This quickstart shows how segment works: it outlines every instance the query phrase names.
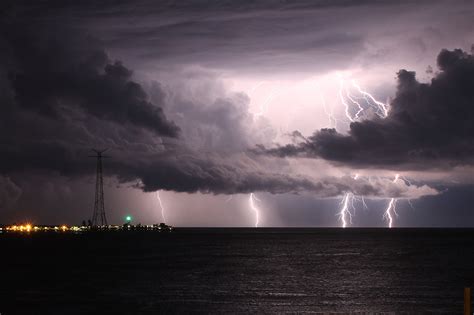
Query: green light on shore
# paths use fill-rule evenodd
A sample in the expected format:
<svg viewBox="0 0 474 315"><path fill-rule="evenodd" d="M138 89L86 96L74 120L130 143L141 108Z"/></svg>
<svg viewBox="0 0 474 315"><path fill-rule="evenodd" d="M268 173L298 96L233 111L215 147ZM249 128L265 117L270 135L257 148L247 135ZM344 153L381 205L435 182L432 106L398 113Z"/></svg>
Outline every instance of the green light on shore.
<svg viewBox="0 0 474 315"><path fill-rule="evenodd" d="M132 218L129 214L128 216L125 217L127 218L125 218L127 222L131 222Z"/></svg>

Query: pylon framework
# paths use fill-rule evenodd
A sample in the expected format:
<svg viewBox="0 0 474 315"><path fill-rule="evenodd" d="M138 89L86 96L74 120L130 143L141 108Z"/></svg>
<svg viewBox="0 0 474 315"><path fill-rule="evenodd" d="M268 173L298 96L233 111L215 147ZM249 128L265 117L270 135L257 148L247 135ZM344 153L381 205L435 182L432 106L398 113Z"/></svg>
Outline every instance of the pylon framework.
<svg viewBox="0 0 474 315"><path fill-rule="evenodd" d="M93 227L102 226L107 226L107 221L105 211L104 195L103 186L102 158L106 158L107 156L102 155L107 149L101 151L99 150L91 149L97 154L94 156L89 156L97 159L96 181L94 209L91 222Z"/></svg>

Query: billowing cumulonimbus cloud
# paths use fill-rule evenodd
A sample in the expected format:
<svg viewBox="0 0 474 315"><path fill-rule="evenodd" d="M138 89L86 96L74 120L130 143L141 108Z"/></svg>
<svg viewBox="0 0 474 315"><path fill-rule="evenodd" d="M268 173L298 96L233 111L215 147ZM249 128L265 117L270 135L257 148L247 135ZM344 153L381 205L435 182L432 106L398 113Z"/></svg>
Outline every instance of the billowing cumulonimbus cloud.
<svg viewBox="0 0 474 315"><path fill-rule="evenodd" d="M16 26L15 32L4 34L4 44L11 52L10 65L6 66L14 93L17 106L51 116L58 116L61 108L76 106L80 108L86 113L104 120L111 120L121 124L128 124L148 129L161 136L174 137L178 135L179 129L174 123L166 118L160 104L152 104L141 85L131 80L132 72L119 61L111 61L106 53L97 45L96 41L80 32L50 27L35 29ZM10 30L17 25L9 25Z"/></svg>
<svg viewBox="0 0 474 315"><path fill-rule="evenodd" d="M390 106L388 117L351 123L348 134L342 134L333 129L322 129L317 131L304 142L268 149L261 147L255 151L277 156L300 156L322 158L333 162L361 168L416 169L424 169L434 167L449 167L453 165L474 164L474 56L459 49L452 50L441 50L436 61L440 70L430 83L421 83L416 80L415 73L405 70L399 70L397 92Z"/></svg>

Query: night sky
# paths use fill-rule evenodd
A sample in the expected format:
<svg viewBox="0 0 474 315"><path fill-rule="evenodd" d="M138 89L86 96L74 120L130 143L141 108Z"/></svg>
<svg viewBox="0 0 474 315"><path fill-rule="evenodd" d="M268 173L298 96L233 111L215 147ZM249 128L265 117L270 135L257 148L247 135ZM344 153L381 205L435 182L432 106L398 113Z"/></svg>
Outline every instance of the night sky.
<svg viewBox="0 0 474 315"><path fill-rule="evenodd" d="M391 202L397 205L391 212L394 227L474 227L474 5L472 1L344 1L340 0L294 1L48 1L5 1L0 7L0 223L31 222L38 224L77 224L92 217L96 166L91 148L108 149L104 163L106 211L109 223L120 224L129 213L135 221L148 224L164 221L156 192L160 193L166 222L175 226L255 226L255 215L248 198L254 193L254 206L259 207L259 226L342 226L339 214L346 200L353 219L347 226L386 227L389 223L384 213Z"/></svg>

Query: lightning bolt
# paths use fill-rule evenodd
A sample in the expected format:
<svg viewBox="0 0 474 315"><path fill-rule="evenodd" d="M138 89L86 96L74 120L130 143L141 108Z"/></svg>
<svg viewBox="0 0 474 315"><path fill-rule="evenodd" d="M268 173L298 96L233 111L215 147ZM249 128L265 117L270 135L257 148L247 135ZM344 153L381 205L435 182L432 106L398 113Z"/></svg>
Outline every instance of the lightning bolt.
<svg viewBox="0 0 474 315"><path fill-rule="evenodd" d="M341 78L340 81L339 95L341 103L344 105L345 109L345 114L347 118L350 122L354 122L354 120L350 113L350 108L349 103L346 102L343 91L345 90L345 85L343 80Z"/></svg>
<svg viewBox="0 0 474 315"><path fill-rule="evenodd" d="M388 222L389 228L392 228L393 223L393 219L392 212L397 215L396 211L396 207L397 199L393 198L391 198L388 206L384 214L384 220L385 218Z"/></svg>
<svg viewBox="0 0 474 315"><path fill-rule="evenodd" d="M258 227L259 221L259 211L260 211L256 205L255 206L255 201L260 201L252 192L249 197L249 202L251 210L255 212L255 227Z"/></svg>
<svg viewBox="0 0 474 315"><path fill-rule="evenodd" d="M360 198L363 205L365 209L368 209L368 207L365 201L365 199L362 195L361 198Z"/></svg>
<svg viewBox="0 0 474 315"><path fill-rule="evenodd" d="M165 209L162 203L162 201L160 197L159 191L158 190L156 195L161 209L161 213L164 224L166 222L165 213Z"/></svg>
<svg viewBox="0 0 474 315"><path fill-rule="evenodd" d="M370 106L372 106L376 108L376 112L380 117L385 118L388 116L389 108L389 106L375 99L371 94L366 91L362 90L360 86L353 80L352 79L352 84L357 90L364 98Z"/></svg>
<svg viewBox="0 0 474 315"><path fill-rule="evenodd" d="M389 110L389 105L379 101L371 94L363 89L353 80L351 80L350 85L346 84L346 80L338 73L339 83L339 98L344 107L345 116L349 122L354 122L360 120L362 115L369 107L373 108L375 114L382 118L387 118ZM365 105L361 102L365 100Z"/></svg>
<svg viewBox="0 0 474 315"><path fill-rule="evenodd" d="M349 223L352 224L353 210L355 214L356 207L354 203L358 202L362 203L363 207L368 210L368 207L363 196L357 196L350 192L346 192L340 202L341 208L337 215L342 224L343 228L347 227ZM356 181L359 177L359 174L355 174L352 178Z"/></svg>
<svg viewBox="0 0 474 315"><path fill-rule="evenodd" d="M343 78L341 74L338 74L339 82L338 96L341 103L344 107L344 114L346 118L339 120L335 117L333 107L328 108L324 95L319 84L315 81L319 97L324 111L328 118L330 126L336 128L338 122L349 123L355 122L371 115L376 115L383 119L388 116L390 108L389 104L377 100L372 94L365 90L354 80ZM352 192L347 192L343 196L340 202L341 207L338 215L344 229L352 223L353 212L356 209L355 202L361 202L364 208L368 208L363 196L355 196ZM272 88L259 107L259 112L255 114L254 118L263 115L268 109L269 105L273 100L281 95L283 91L287 91L292 87L286 87L279 84L276 88ZM398 215L396 211L397 202L397 198L391 198L383 216L388 222L390 229L393 225L394 215ZM250 209L255 212L256 220L255 227L258 227L259 221L259 210L256 205L256 201L260 201L252 192L249 197ZM396 174L393 183L396 183L399 179L403 179L407 184L412 185L405 177ZM261 86L264 82L259 82L252 90L252 92ZM360 175L356 174L352 179L357 180Z"/></svg>
<svg viewBox="0 0 474 315"><path fill-rule="evenodd" d="M396 183L400 177L400 175L398 174L396 174L394 179L393 182L394 183Z"/></svg>
<svg viewBox="0 0 474 315"><path fill-rule="evenodd" d="M393 224L393 218L392 211L393 213L393 214L398 216L396 209L397 199L395 198L391 198L387 208L386 209L384 214L383 217L387 222L388 220L388 227L391 228L392 228ZM394 178L393 183L396 183L400 177L399 173L398 175L397 173Z"/></svg>
<svg viewBox="0 0 474 315"><path fill-rule="evenodd" d="M355 97L351 95L350 91L347 87L345 90L347 98L354 104L357 105L357 111L355 115L354 116L354 120L358 120L360 118L359 116L364 110L364 109L361 105L355 98Z"/></svg>
<svg viewBox="0 0 474 315"><path fill-rule="evenodd" d="M323 107L324 113L327 115L330 126L337 129L338 125L348 124L359 121L363 119L369 119L376 115L383 119L388 117L390 110L390 105L388 101L384 102L379 101L375 96L366 90L353 79L350 74L338 73L336 81L332 75L330 79L331 89L335 89L335 102L331 101L327 93L325 95L321 84L317 81L312 79L308 80L313 88L310 90L317 91L319 100L318 105ZM254 119L267 113L271 104L284 94L288 93L296 84L292 85L278 80L276 83L260 81L248 91L248 95L252 94L264 85L269 84L264 93L255 107L258 112L252 111L254 115ZM340 209L337 214L343 228L350 226L356 209L355 204L360 201L364 208L368 208L363 196L359 196L355 195L351 192L344 192L340 201ZM397 204L400 200L396 198L387 198L388 204L384 212L383 217L388 223L389 228L393 227L395 216L398 216L397 211ZM255 227L258 227L260 210L258 206L259 199L252 193L249 196L249 202L250 210L255 212ZM407 185L411 186L412 184L406 177L396 174L393 183L403 180ZM335 104L343 104L343 113L339 114L334 108ZM359 178L359 174L355 174L352 179L356 180ZM412 207L411 200L403 198ZM225 202L229 202L233 197L228 197ZM163 208L162 206L163 219L164 217Z"/></svg>
<svg viewBox="0 0 474 315"><path fill-rule="evenodd" d="M352 223L352 213L350 212L349 205L349 199L351 199L351 193L346 193L341 201L342 208L338 214L340 219L342 223L342 227L346 229L348 222Z"/></svg>
<svg viewBox="0 0 474 315"><path fill-rule="evenodd" d="M390 109L389 105L379 101L371 94L363 89L352 79L349 86L339 73L338 75L339 81L339 90L338 92L340 101L344 107L344 112L347 119L350 123L360 120L362 115L366 109L371 108L375 114L382 118L387 118ZM346 227L352 219L352 215L350 207L355 210L354 201L360 200L366 209L367 206L363 197L357 197L350 193L346 193L341 201L342 208L338 214L342 223L342 227ZM389 229L393 226L394 215L398 216L396 209L398 199L392 197L384 213L383 218L388 221ZM396 173L393 183L396 183L400 178L405 181L408 185L412 185L410 181L404 177ZM325 109L326 113L331 120L331 114ZM352 179L357 180L359 174L356 174ZM412 206L410 200L406 201Z"/></svg>

